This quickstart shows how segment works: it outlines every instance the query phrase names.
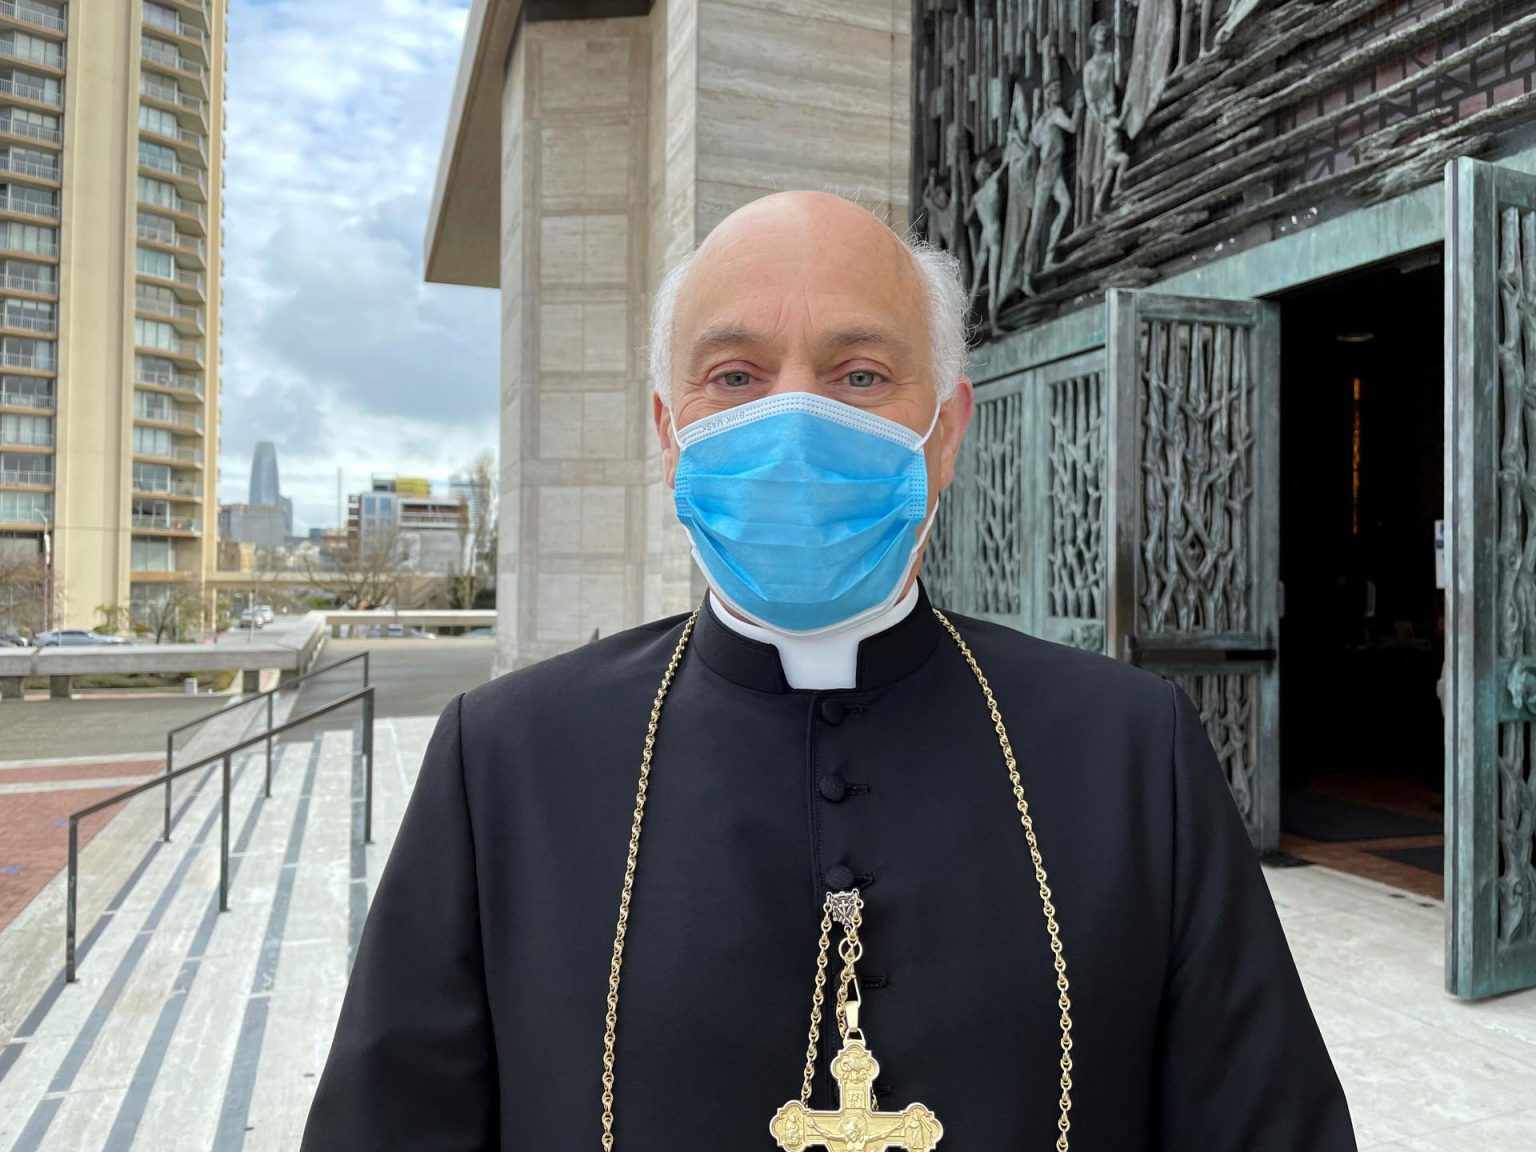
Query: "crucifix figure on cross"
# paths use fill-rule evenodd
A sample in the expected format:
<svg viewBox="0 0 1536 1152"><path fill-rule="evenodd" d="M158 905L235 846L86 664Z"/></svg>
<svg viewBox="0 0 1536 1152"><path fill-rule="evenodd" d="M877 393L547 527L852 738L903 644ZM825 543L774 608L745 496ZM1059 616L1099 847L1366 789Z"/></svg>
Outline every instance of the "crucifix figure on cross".
<svg viewBox="0 0 1536 1152"><path fill-rule="evenodd" d="M849 1039L831 1064L831 1071L839 1090L839 1107L834 1111L814 1111L795 1100L783 1106L771 1122L770 1131L784 1152L800 1152L808 1148L822 1148L829 1152L888 1152L893 1148L909 1152L932 1152L943 1135L943 1127L927 1106L915 1103L898 1113L877 1112L873 1096L873 1085L880 1067L861 1039Z"/></svg>

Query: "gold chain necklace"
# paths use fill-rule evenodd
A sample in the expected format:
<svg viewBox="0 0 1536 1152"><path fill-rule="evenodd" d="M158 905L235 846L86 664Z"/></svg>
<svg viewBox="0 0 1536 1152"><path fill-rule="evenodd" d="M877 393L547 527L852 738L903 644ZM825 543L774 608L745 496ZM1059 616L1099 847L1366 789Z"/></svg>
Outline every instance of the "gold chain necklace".
<svg viewBox="0 0 1536 1152"><path fill-rule="evenodd" d="M1052 894L1018 768L1000 711L987 679L962 636L946 616L935 607L932 613L953 639L981 689L997 735L1031 857L1052 953L1060 1013L1060 1089L1057 1152L1069 1152L1072 1073L1071 1003L1067 969ZM654 749L661 711L701 611L697 608L687 621L654 698L645 738L610 969L605 1024L602 1084L602 1146L605 1152L612 1152L613 1144L616 1027L623 956ZM800 1100L808 1101L813 1080L833 911L829 902L822 920L809 1046ZM847 978L840 983L838 1001L840 1021L846 1008Z"/></svg>

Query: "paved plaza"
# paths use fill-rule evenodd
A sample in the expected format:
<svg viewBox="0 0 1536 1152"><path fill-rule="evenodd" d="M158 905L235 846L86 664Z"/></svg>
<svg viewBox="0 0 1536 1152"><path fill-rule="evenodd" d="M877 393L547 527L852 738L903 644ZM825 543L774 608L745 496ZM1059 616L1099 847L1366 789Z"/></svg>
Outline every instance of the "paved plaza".
<svg viewBox="0 0 1536 1152"><path fill-rule="evenodd" d="M151 793L101 830L83 853L80 980L71 987L61 983L63 878L55 878L0 935L0 1152L235 1152L294 1152L325 1055L366 909L410 793L436 715L394 715L381 718L377 732L375 845L361 846L361 767L348 724L301 734L281 747L272 798L262 797L260 755L237 763L231 828L233 881L230 913L217 913L218 777L205 777L179 792L177 829L171 844L158 844L159 797ZM1295 867L1267 872L1278 908L1352 1105L1362 1149L1403 1152L1525 1152L1536 1115L1536 992L1469 1006L1441 991L1442 911L1439 902L1319 867Z"/></svg>

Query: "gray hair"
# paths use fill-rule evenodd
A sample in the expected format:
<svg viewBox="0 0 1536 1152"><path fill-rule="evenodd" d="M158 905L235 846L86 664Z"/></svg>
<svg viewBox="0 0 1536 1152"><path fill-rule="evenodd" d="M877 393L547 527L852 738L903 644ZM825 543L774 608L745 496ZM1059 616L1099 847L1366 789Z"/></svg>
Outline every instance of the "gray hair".
<svg viewBox="0 0 1536 1152"><path fill-rule="evenodd" d="M968 294L962 284L960 263L953 255L920 239L904 240L925 284L932 360L941 403L953 395L966 366ZM654 297L651 312L648 354L650 378L655 391L670 408L672 375L671 351L677 298L696 251L684 255L665 275Z"/></svg>

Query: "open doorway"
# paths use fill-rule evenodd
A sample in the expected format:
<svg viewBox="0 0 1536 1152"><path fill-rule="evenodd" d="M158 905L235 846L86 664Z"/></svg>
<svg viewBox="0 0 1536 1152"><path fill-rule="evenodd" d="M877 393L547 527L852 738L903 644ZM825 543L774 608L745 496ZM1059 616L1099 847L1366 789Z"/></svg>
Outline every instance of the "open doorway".
<svg viewBox="0 0 1536 1152"><path fill-rule="evenodd" d="M1444 653L1443 597L1436 584L1435 532L1443 510L1443 286L1441 266L1433 256L1311 285L1282 299L1281 699L1282 851L1429 895L1441 895L1440 858L1443 851L1443 723L1438 688Z"/></svg>

